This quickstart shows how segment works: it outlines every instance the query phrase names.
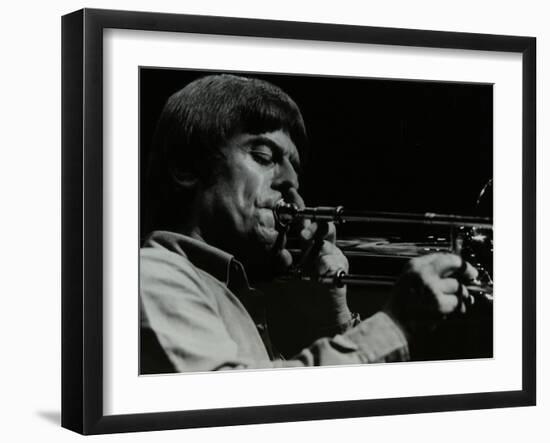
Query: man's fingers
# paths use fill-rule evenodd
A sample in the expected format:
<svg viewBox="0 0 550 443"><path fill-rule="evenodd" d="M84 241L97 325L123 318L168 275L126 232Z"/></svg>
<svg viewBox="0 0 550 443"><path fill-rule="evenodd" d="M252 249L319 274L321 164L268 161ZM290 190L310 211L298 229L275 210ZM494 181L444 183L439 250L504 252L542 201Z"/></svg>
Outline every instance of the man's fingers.
<svg viewBox="0 0 550 443"><path fill-rule="evenodd" d="M336 240L336 228L334 223L330 222L312 222L309 220L305 220L300 234L302 241L309 241L313 239L321 239L326 240L334 244Z"/></svg>
<svg viewBox="0 0 550 443"><path fill-rule="evenodd" d="M333 244L323 239L318 242L310 241L308 247L304 249L299 259L296 263L296 266L312 277L316 278L334 274L339 270L343 270L348 273L349 264L345 255Z"/></svg>
<svg viewBox="0 0 550 443"><path fill-rule="evenodd" d="M434 285L431 289L437 301L440 312L446 314L450 312L449 309L456 310L463 314L466 313L468 307L469 307L474 303L474 299L469 293L465 285L464 285L454 278L444 278ZM456 299L456 303L450 299L454 297Z"/></svg>
<svg viewBox="0 0 550 443"><path fill-rule="evenodd" d="M453 278L445 278L438 281L438 288L440 292L447 294L456 294L460 287L460 283L455 279Z"/></svg>
<svg viewBox="0 0 550 443"><path fill-rule="evenodd" d="M459 300L457 296L448 294L439 294L437 298L439 312L444 315L449 314L455 311L459 304Z"/></svg>
<svg viewBox="0 0 550 443"><path fill-rule="evenodd" d="M463 313L465 313L467 309L474 305L475 301L475 299L473 295L469 293L469 292L465 285L461 285L460 291L461 290L460 294L462 298L463 302L463 305L461 311Z"/></svg>
<svg viewBox="0 0 550 443"><path fill-rule="evenodd" d="M409 263L394 289L394 294L388 309L391 315L395 316L409 329L409 333L413 333L419 326L418 318L422 318L430 325L435 326L440 319L455 312L465 313L472 304L472 298L469 294L465 285L477 276L477 270L459 256L449 253L437 253L414 258Z"/></svg>
<svg viewBox="0 0 550 443"><path fill-rule="evenodd" d="M431 257L431 264L438 275L443 276L447 276L452 274L462 267L463 263L463 259L459 256L454 254L447 253L443 254L434 254L427 257Z"/></svg>
<svg viewBox="0 0 550 443"><path fill-rule="evenodd" d="M457 276L465 281L469 282L473 281L477 279L479 273L478 273L477 269L467 262L464 263L466 263L466 267L463 272L462 276Z"/></svg>
<svg viewBox="0 0 550 443"><path fill-rule="evenodd" d="M311 242L319 242L325 239L329 232L330 228L328 224L324 222L322 223L310 222L305 226L304 226L300 233L300 235L303 245L306 246Z"/></svg>
<svg viewBox="0 0 550 443"><path fill-rule="evenodd" d="M433 305L439 314L448 314L454 311L459 305L459 292L461 284L454 278L437 278L423 282L431 295L430 299L432 300L431 304Z"/></svg>
<svg viewBox="0 0 550 443"><path fill-rule="evenodd" d="M318 256L323 246L324 241L323 239L328 229L327 224L310 223L308 227L302 229L300 233L300 240L302 253L296 265L301 268L306 267L310 267Z"/></svg>
<svg viewBox="0 0 550 443"><path fill-rule="evenodd" d="M334 275L337 271L342 270L347 273L349 269L349 264L347 259L343 253L331 243L325 241L320 253L314 265L313 273L317 276Z"/></svg>
<svg viewBox="0 0 550 443"><path fill-rule="evenodd" d="M425 256L430 259L430 261L436 273L442 277L447 277L452 275L458 279L464 281L471 281L476 279L478 275L478 271L469 263L457 255L448 253L449 254L436 254Z"/></svg>
<svg viewBox="0 0 550 443"><path fill-rule="evenodd" d="M336 228L334 223L333 222L329 222L328 225L328 231L325 237L325 240L333 244L335 244L336 240Z"/></svg>
<svg viewBox="0 0 550 443"><path fill-rule="evenodd" d="M291 253L286 249L282 249L277 252L277 263L280 268L281 271L287 270L292 264L293 260Z"/></svg>
<svg viewBox="0 0 550 443"><path fill-rule="evenodd" d="M302 219L301 222L300 240L303 241L311 239L315 231L316 230L311 228L312 222L308 219Z"/></svg>

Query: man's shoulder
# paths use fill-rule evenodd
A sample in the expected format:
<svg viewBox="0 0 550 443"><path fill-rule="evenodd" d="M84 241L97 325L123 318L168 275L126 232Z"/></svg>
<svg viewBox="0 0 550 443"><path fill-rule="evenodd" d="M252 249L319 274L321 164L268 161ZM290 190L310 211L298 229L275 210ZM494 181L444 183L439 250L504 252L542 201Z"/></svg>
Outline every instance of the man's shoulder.
<svg viewBox="0 0 550 443"><path fill-rule="evenodd" d="M215 285L204 271L194 265L183 251L175 251L157 244L144 246L140 250L140 262L139 273L141 298L146 301L164 305L168 304L172 310L179 306L186 300L194 300L194 303L207 304L215 303L216 294L214 289Z"/></svg>
<svg viewBox="0 0 550 443"><path fill-rule="evenodd" d="M168 312L177 309L181 309L184 303L191 303L195 306L201 306L218 313L220 299L225 299L227 291L223 284L210 274L193 262L183 249L176 247L170 242L164 244L157 236L148 240L140 250L140 264L139 273L141 298L148 305L153 304L157 306L169 306Z"/></svg>
<svg viewBox="0 0 550 443"><path fill-rule="evenodd" d="M140 248L140 279L142 283L164 281L170 281L174 284L181 284L187 287L191 286L203 290L208 289L212 290L212 286L219 286L217 279L196 263L187 253L185 249L189 241L195 241L179 234L159 231L152 234L144 243L142 248Z"/></svg>
<svg viewBox="0 0 550 443"><path fill-rule="evenodd" d="M158 276L167 273L175 272L179 274L197 274L197 270L186 254L183 250L174 250L156 239L149 238L140 249L140 273L141 277L154 276Z"/></svg>

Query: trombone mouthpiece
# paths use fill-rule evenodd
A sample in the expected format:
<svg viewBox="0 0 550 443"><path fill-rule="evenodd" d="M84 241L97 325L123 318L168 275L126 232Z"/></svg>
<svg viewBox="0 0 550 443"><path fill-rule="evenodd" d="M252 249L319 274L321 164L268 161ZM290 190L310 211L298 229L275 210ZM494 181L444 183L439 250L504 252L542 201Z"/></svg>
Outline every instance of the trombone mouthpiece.
<svg viewBox="0 0 550 443"><path fill-rule="evenodd" d="M275 220L281 227L286 228L296 220L305 218L314 221L325 221L338 223L342 223L345 221L343 217L344 208L340 206L331 207L327 206L299 208L297 205L280 200L275 206L274 210Z"/></svg>
<svg viewBox="0 0 550 443"><path fill-rule="evenodd" d="M276 223L281 227L286 229L291 225L298 215L300 211L297 205L290 203L288 203L281 199L276 204L273 210Z"/></svg>

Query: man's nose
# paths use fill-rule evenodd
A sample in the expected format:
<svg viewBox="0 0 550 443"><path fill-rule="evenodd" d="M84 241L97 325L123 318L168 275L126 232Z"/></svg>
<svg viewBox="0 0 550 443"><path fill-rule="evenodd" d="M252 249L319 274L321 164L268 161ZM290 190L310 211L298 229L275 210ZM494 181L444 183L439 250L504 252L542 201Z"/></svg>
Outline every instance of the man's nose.
<svg viewBox="0 0 550 443"><path fill-rule="evenodd" d="M292 188L297 189L299 184L297 172L289 161L286 159L282 163L278 165L277 171L273 183L273 188L278 190L284 193L286 191Z"/></svg>

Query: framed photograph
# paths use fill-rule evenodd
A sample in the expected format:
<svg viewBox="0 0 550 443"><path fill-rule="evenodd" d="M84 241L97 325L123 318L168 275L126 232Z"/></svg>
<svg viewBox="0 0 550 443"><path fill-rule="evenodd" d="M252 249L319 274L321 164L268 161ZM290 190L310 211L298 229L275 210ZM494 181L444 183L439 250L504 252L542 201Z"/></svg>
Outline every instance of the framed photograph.
<svg viewBox="0 0 550 443"><path fill-rule="evenodd" d="M535 38L216 17L84 9L62 17L63 292L62 297L62 426L80 433L93 434L535 405L536 399L536 353L535 78L536 42Z"/></svg>

